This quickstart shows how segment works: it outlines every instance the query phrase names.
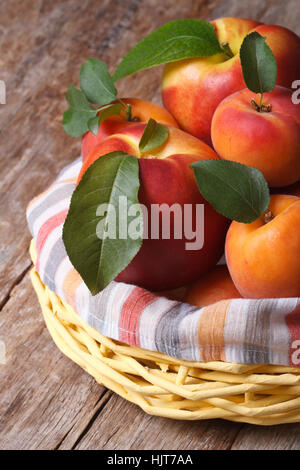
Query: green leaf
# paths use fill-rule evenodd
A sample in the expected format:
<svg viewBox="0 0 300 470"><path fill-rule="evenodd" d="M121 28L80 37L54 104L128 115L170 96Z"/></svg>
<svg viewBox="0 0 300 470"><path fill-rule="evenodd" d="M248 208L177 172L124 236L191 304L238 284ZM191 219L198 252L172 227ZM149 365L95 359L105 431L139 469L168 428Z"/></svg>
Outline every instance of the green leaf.
<svg viewBox="0 0 300 470"><path fill-rule="evenodd" d="M240 56L244 80L248 88L255 93L262 93L272 91L275 87L277 76L277 65L276 60L270 48L266 43L266 38L261 36L258 32L252 32L245 37L240 50Z"/></svg>
<svg viewBox="0 0 300 470"><path fill-rule="evenodd" d="M88 124L88 129L95 135L97 135L99 130L99 126L100 116L96 116L90 119L89 120L87 124Z"/></svg>
<svg viewBox="0 0 300 470"><path fill-rule="evenodd" d="M71 83L68 90L66 97L69 104L68 110L64 113L63 118L63 128L70 136L75 137L79 137L89 130L88 121L96 116L97 112L89 103L83 92L79 90Z"/></svg>
<svg viewBox="0 0 300 470"><path fill-rule="evenodd" d="M138 158L123 152L115 151L99 158L87 169L72 196L70 208L63 229L63 239L67 253L73 265L78 272L93 295L95 295L104 288L128 265L138 252L142 243L143 218L138 200L139 180ZM126 225L130 231L130 222L140 227L141 235L127 235ZM124 210L124 205L119 206L119 202L125 198L127 202L128 210ZM139 215L128 216L128 211L138 209ZM103 205L108 204L106 212Z"/></svg>
<svg viewBox="0 0 300 470"><path fill-rule="evenodd" d="M91 132L95 135L99 134L98 133L100 124L105 121L108 117L110 117L114 115L120 115L120 114L123 109L123 107L121 103L113 103L115 104L108 105L101 108L101 112L100 115L96 116L88 121L88 127Z"/></svg>
<svg viewBox="0 0 300 470"><path fill-rule="evenodd" d="M100 124L108 118L114 115L120 115L120 114L123 109L123 107L121 103L114 103L101 108L101 113L99 117L100 118L99 122Z"/></svg>
<svg viewBox="0 0 300 470"><path fill-rule="evenodd" d="M110 74L105 63L95 58L90 58L80 67L80 86L88 99L90 101L95 104L104 105L113 101L117 97L117 92Z"/></svg>
<svg viewBox="0 0 300 470"><path fill-rule="evenodd" d="M165 24L146 37L135 46L123 59L117 68L113 76L113 80L117 81L122 78L138 71L162 64L188 58L210 56L222 52L217 36L212 25L204 21L193 19L184 19L169 22Z"/></svg>
<svg viewBox="0 0 300 470"><path fill-rule="evenodd" d="M200 191L204 198L214 207L217 212L230 219L245 223L251 223L262 215L266 210L270 202L270 197L268 185L262 173L257 169L235 162L224 160L213 159L195 162L191 165Z"/></svg>
<svg viewBox="0 0 300 470"><path fill-rule="evenodd" d="M161 146L167 139L169 134L168 128L164 125L156 122L154 119L150 118L144 131L139 143L139 148L141 152L146 152Z"/></svg>

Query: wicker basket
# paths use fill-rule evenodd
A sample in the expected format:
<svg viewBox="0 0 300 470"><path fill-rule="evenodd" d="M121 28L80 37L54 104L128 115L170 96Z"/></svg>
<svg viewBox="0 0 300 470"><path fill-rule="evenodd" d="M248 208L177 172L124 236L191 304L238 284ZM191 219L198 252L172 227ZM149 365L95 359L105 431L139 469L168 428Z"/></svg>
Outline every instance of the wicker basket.
<svg viewBox="0 0 300 470"><path fill-rule="evenodd" d="M198 420L218 418L239 422L244 422L261 425L272 425L284 423L300 422L300 369L283 366L265 365L251 365L228 363L219 361L205 363L181 361L167 355L127 345L103 336L79 317L73 309L43 284L34 267L31 272L31 279L39 300L47 327L58 348L68 357L94 377L97 381L126 399L138 405L147 413L168 418L188 420ZM35 250L32 242L31 247L31 257L35 262Z"/></svg>

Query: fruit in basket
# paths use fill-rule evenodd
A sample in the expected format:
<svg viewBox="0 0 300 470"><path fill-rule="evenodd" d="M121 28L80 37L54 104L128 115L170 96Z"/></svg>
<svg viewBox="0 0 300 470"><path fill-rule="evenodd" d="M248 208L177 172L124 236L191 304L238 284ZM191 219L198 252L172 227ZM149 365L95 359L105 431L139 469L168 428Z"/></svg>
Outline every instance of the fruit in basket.
<svg viewBox="0 0 300 470"><path fill-rule="evenodd" d="M225 248L226 259L229 270L236 287L243 297L252 298L300 297L300 198L287 195L272 195L269 210L260 218L249 224L245 224L233 221L227 233Z"/></svg>
<svg viewBox="0 0 300 470"><path fill-rule="evenodd" d="M96 135L89 131L82 136L81 149L82 158L85 159L92 148L105 138L112 134L115 134L124 129L131 127L136 126L137 122L146 123L151 118L163 124L178 127L177 123L170 113L165 109L163 107L147 101L135 98L123 98L121 101L127 105L130 105L130 115L126 116L126 114L123 110L119 115L117 114L110 116L102 122ZM98 115L102 115L100 111Z"/></svg>
<svg viewBox="0 0 300 470"><path fill-rule="evenodd" d="M262 173L251 159L252 166L222 159L204 142L177 128L159 123L152 119L147 124L116 126L111 134L109 123L106 137L99 128L104 118L119 122L112 115L125 113L130 122L130 106L117 99L116 81L132 73L165 62L177 62L165 68L174 71L176 87L165 87L163 99L170 99L182 120L186 119L190 132L199 133L209 140L211 116L220 101L234 90L241 90L245 83L251 92L260 94L260 101L255 95L251 102L252 120L274 118L275 136L269 135L264 121L259 127L264 142L252 140L259 156L266 149L263 169L272 185L284 185L298 181L299 166L295 156L299 137L297 115L288 104L283 87L273 88L296 78L299 70L300 38L282 27L259 25L251 20L227 18L210 24L196 20L186 20L170 22L139 43L121 62L112 78L104 63L91 57L80 70L80 91L71 84L67 96L70 107L64 114L63 125L69 135L76 137L90 131L101 140L96 144L92 143L82 167L63 229L63 240L70 259L94 296L114 279L139 285L149 289L165 291L189 284L214 266L222 253L229 218L234 220L231 227L243 227L235 239L227 251L231 275L241 295L259 297L275 284L278 295L295 295L299 275L299 230L294 234L288 214L299 209L299 199L289 196L273 197L271 203L268 185ZM252 270L244 287L238 256L246 250ZM136 219L116 203L121 195L138 213ZM274 157L277 165L269 166L269 152L274 155L272 145L283 152L284 159ZM275 252L272 257L266 250L266 261L259 262L261 244L267 251L273 244ZM121 224L137 226L134 237L122 232ZM290 118L294 133L279 124L281 115L283 123ZM199 74L203 78L205 68L210 78L199 85ZM117 214L120 220L110 232L110 224ZM265 102L273 91L275 111L271 110L274 103ZM261 286L259 275L268 274L265 285ZM248 253L246 249L253 239L258 241ZM255 228L253 237L245 238L251 227ZM188 70L187 76L176 72L182 67ZM287 258L282 253L283 245L288 247ZM232 140L238 137L237 125L231 122L236 132ZM299 225L297 210L292 219ZM162 47L171 37L172 46ZM176 95L179 88L183 90L178 101ZM185 206L191 208L186 219ZM276 253L281 253L275 268ZM198 73L195 62L202 64ZM157 215L153 221L153 206ZM266 44L266 37L274 52ZM282 290L277 289L283 279ZM200 128L193 131L194 123ZM254 267L258 265L257 278ZM168 227L166 236L164 222ZM288 230L291 243L289 247Z"/></svg>
<svg viewBox="0 0 300 470"><path fill-rule="evenodd" d="M266 37L266 42L270 47L277 61L278 67L277 85L290 88L293 81L300 78L300 38L291 31L283 27L274 25L265 25L252 20L239 18L221 18L212 22L221 45L225 43L224 53L219 53L209 57L198 57L169 63L165 66L162 84L162 96L164 105L175 118L181 128L210 144L211 121L218 104L229 95L245 87L240 63L239 50L246 35L252 31L257 31L261 36Z"/></svg>
<svg viewBox="0 0 300 470"><path fill-rule="evenodd" d="M246 164L261 170L270 186L277 187L290 185L300 180L300 107L292 102L292 92L285 88L276 86L273 91L264 94L260 111L255 102L256 94L247 89L236 92L223 100L216 109L212 122L212 139L215 150L221 158Z"/></svg>
<svg viewBox="0 0 300 470"><path fill-rule="evenodd" d="M149 237L144 239L140 250L131 262L118 276L117 280L142 286L152 290L161 290L172 289L186 284L196 279L216 264L223 252L225 235L228 225L227 219L215 211L210 204L205 201L198 189L190 164L197 161L207 159L219 159L214 151L208 146L196 138L178 129L172 127L168 128L168 138L162 145L150 151L142 152L139 145L146 127L143 123L124 130L105 139L93 148L84 162L78 180L79 181L93 162L110 152L123 151L138 158L140 186L138 197L140 203L148 209L148 229ZM152 229L156 230L154 221L151 217L151 206L164 204L166 213L175 204L179 210L179 214L175 211L171 218L175 223L171 225L169 239L162 236L161 229L155 236L151 236ZM192 228L204 233L204 244L187 248L187 243L193 243L186 232L187 227L182 216L185 210L184 204L189 204L191 208L190 220L194 220ZM204 221L198 220L196 216L196 205L204 205ZM180 226L183 236L177 239L174 230L176 223Z"/></svg>
<svg viewBox="0 0 300 470"><path fill-rule="evenodd" d="M189 286L188 286L184 301L193 305L201 307L215 303L222 300L242 297L236 288L232 280L226 265L217 265L199 279Z"/></svg>

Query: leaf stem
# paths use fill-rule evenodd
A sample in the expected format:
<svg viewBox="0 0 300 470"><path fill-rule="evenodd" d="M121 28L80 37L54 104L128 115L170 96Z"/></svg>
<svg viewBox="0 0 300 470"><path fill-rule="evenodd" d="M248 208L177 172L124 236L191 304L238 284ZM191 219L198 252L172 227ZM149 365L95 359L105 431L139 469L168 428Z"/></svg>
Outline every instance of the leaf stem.
<svg viewBox="0 0 300 470"><path fill-rule="evenodd" d="M259 108L261 109L262 108L263 94L264 94L263 91L260 95Z"/></svg>

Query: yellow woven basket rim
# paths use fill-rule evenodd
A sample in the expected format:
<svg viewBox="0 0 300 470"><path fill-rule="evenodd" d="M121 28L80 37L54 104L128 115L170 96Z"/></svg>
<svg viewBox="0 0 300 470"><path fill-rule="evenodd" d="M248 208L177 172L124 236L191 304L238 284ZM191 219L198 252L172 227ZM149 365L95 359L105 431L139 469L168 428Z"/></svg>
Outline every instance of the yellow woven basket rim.
<svg viewBox="0 0 300 470"><path fill-rule="evenodd" d="M272 425L284 423L300 422L300 369L285 366L236 364L219 361L205 363L184 361L159 353L124 344L101 335L97 330L87 324L72 308L43 284L34 266L31 272L31 280L38 297L48 330L58 348L68 357L91 375L101 384L133 403L141 407L146 413L169 418L187 420L197 420L221 418L232 421L263 425ZM36 258L35 247L32 241L30 252L34 264Z"/></svg>

